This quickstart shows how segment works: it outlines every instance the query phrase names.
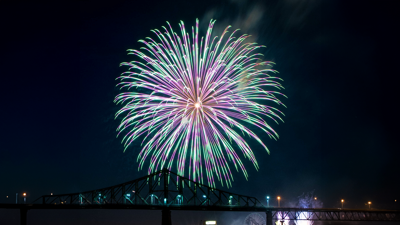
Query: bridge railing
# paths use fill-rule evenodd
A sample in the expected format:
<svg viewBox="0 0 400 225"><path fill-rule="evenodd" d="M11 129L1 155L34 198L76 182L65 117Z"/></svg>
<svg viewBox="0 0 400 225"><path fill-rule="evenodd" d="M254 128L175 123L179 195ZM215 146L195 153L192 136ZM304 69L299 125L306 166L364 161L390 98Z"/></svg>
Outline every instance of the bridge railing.
<svg viewBox="0 0 400 225"><path fill-rule="evenodd" d="M400 211L396 210L375 210L353 209L339 209L305 208L281 208L277 209L273 208L275 209L271 209L271 213L272 217L276 220L282 221L296 220L325 221L400 221Z"/></svg>

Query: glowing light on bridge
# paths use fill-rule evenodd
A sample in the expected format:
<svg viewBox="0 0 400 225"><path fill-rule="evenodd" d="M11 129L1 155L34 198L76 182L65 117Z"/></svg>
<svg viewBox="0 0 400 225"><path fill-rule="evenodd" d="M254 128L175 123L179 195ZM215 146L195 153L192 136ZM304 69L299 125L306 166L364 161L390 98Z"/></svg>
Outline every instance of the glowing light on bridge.
<svg viewBox="0 0 400 225"><path fill-rule="evenodd" d="M311 214L308 212L302 211L304 212L299 212L297 215L298 220L294 220L295 224L298 225L311 225L315 222L311 220L306 220L310 218Z"/></svg>
<svg viewBox="0 0 400 225"><path fill-rule="evenodd" d="M130 70L121 74L119 87L129 90L116 96L115 102L124 106L116 113L116 117L124 115L118 129L118 135L124 133L123 142L126 150L138 137L143 137L141 149L138 156L139 168L142 169L146 159L150 157L149 173L165 168L171 169L175 160L179 175L185 176L185 165L189 165L189 179L203 183L203 175L210 186L215 186L215 175L221 183L230 186L233 177L229 160L237 171L241 170L247 179L248 175L239 155L235 150L236 148L258 168L258 163L251 148L243 137L248 136L256 140L269 153L268 148L254 132L244 125L249 124L267 133L270 138L277 139L278 135L264 119L269 118L275 122L282 121L282 111L265 104L272 103L284 106L277 96L285 96L276 90L284 88L279 82L280 78L270 75L278 72L272 69L273 62L260 60L263 55L254 51L265 46L244 42L250 35L244 34L237 38L232 37L239 30L236 30L227 38L228 26L219 39L211 35L215 20L211 20L205 37L199 38L199 21L196 19L196 26L192 28L192 35L186 33L184 22L180 23L182 37L175 33L170 25L161 31L157 29L152 30L158 37L158 42L150 38L138 41L145 44L142 51L129 49L129 54L133 54L142 60L121 63L121 65L128 66Z"/></svg>
<svg viewBox="0 0 400 225"><path fill-rule="evenodd" d="M276 217L277 215L277 219L276 223L275 221L276 225L289 225L290 221L290 219L288 215L283 215L285 214L281 212L277 212Z"/></svg>

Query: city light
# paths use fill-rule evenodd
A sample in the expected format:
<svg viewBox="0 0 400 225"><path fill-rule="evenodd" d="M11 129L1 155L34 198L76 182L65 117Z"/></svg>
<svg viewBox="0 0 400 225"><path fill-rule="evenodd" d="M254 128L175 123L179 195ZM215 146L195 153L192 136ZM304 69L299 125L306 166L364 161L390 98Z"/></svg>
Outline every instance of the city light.
<svg viewBox="0 0 400 225"><path fill-rule="evenodd" d="M343 207L344 199L341 199L342 209Z"/></svg>
<svg viewBox="0 0 400 225"><path fill-rule="evenodd" d="M178 194L177 197L177 202L178 204L182 204L182 198L181 200L182 196L183 195Z"/></svg>
<svg viewBox="0 0 400 225"><path fill-rule="evenodd" d="M280 207L280 201L281 197L279 196L277 197L278 201L278 207Z"/></svg>
<svg viewBox="0 0 400 225"><path fill-rule="evenodd" d="M314 200L317 200L317 197L314 197Z"/></svg>
<svg viewBox="0 0 400 225"><path fill-rule="evenodd" d="M368 201L368 204L370 210L371 203L372 205L371 201Z"/></svg>
<svg viewBox="0 0 400 225"><path fill-rule="evenodd" d="M208 225L216 225L216 221L206 221L205 224Z"/></svg>
<svg viewBox="0 0 400 225"><path fill-rule="evenodd" d="M24 191L23 195L24 197L24 204L26 204L26 193Z"/></svg>

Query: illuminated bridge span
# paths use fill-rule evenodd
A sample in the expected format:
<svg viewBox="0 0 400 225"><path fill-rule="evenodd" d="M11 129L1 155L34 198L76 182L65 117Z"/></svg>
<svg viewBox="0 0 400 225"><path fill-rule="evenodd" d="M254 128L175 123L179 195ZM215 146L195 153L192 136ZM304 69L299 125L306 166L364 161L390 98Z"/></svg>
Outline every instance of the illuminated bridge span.
<svg viewBox="0 0 400 225"><path fill-rule="evenodd" d="M229 207L263 207L260 201L253 197L240 195L212 188L190 180L166 169L135 180L110 187L86 192L60 195L45 195L35 201L37 203L58 205L62 204L95 205L116 205L137 206L146 208L163 207L167 206L172 207L206 207L210 206Z"/></svg>
<svg viewBox="0 0 400 225"><path fill-rule="evenodd" d="M0 208L16 208L20 209L21 215L21 224L26 224L27 211L31 209L137 209L162 210L162 225L171 225L171 210L225 211L254 211L266 213L267 220L267 225L273 225L273 220L302 220L325 221L400 221L400 211L396 210L359 210L355 209L293 208L276 208L263 206L257 198L236 194L206 186L188 179L168 170L166 169L132 181L109 187L85 192L59 195L44 195L34 201L34 204L0 204Z"/></svg>

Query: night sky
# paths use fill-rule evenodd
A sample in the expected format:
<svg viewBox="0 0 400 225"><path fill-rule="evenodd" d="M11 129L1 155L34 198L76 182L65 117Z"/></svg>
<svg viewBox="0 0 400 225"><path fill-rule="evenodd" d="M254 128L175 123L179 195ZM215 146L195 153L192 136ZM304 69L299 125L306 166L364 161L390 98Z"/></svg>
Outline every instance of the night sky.
<svg viewBox="0 0 400 225"><path fill-rule="evenodd" d="M243 159L250 178L246 181L241 172L233 172L235 181L229 191L256 197L266 205L265 195L271 195L271 205L277 205L276 196L282 196L281 206L292 206L302 193L313 191L326 208L338 208L342 198L348 208L367 208L366 202L371 201L374 208L385 209L399 208L400 195L399 142L400 117L398 108L399 86L399 1L357 1L309 0L251 1L237 0L215 1L83 1L79 3L2 1L0 5L1 27L1 86L0 203L15 203L15 193L28 192L28 203L45 194L60 194L91 190L110 186L146 175L146 170L138 172L136 158L141 146L134 143L124 154L120 136L116 138L116 130L119 120L113 120L118 107L112 102L118 91L116 78L128 68L119 67L120 63L137 59L127 54L126 49L138 49L144 45L137 40L156 36L149 30L166 26L168 20L177 33L179 20L184 20L187 29L195 24L195 19L199 18L203 33L212 17L217 20L213 35L219 35L226 26L232 25L231 31L237 28L252 35L253 40L268 47L261 51L265 60L274 61L285 88L282 92L289 98L282 99L287 108L279 107L285 114L284 123L276 124L270 123L280 136L279 141L274 141L260 131L256 130L271 151L270 155L254 140L247 139L254 151L260 167L258 172L247 159ZM29 211L28 224L70 224L79 221L83 224L133 224L127 221L141 221L147 224L160 224L162 213L155 211L100 211L70 212ZM172 212L172 219L175 224L198 224L200 220L216 218L225 221L220 223L239 225L247 214ZM8 224L19 224L19 211L0 210L0 220Z"/></svg>

